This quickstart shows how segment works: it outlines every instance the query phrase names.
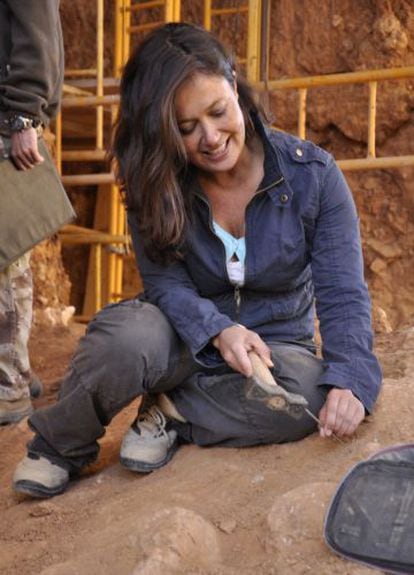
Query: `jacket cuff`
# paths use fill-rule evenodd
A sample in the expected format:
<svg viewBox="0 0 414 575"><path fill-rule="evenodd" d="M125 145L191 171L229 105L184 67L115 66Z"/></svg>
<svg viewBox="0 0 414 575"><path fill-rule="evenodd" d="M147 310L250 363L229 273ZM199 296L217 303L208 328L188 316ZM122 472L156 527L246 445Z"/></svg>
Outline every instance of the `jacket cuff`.
<svg viewBox="0 0 414 575"><path fill-rule="evenodd" d="M324 372L321 376L318 383L319 386L327 386L351 390L354 395L361 401L368 413L371 413L375 402L379 393L381 382L381 371L378 365L369 366L369 368L365 369L363 374L356 375L354 366L346 366L339 364L327 364L325 368Z"/></svg>
<svg viewBox="0 0 414 575"><path fill-rule="evenodd" d="M234 326L236 323L226 316L222 316L220 320L214 323L202 339L200 338L196 346L194 340L188 344L192 354L196 362L205 367L212 368L216 367L225 363L219 351L215 348L210 341L226 328Z"/></svg>

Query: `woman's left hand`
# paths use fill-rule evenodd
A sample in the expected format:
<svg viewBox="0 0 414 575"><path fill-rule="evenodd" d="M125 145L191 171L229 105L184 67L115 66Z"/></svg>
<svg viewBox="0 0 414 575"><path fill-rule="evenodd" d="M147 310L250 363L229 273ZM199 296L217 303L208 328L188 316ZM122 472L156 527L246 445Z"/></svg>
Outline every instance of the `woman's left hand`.
<svg viewBox="0 0 414 575"><path fill-rule="evenodd" d="M320 433L321 437L330 437L334 433L339 436L351 436L365 417L365 408L359 399L348 389L332 388L329 392L325 403L319 413L319 418L321 422Z"/></svg>

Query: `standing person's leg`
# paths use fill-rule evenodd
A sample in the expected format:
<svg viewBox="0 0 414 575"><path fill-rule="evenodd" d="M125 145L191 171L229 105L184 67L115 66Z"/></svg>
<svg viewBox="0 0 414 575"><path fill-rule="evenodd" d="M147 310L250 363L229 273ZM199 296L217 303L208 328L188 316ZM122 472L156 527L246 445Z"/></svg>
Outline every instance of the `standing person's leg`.
<svg viewBox="0 0 414 575"><path fill-rule="evenodd" d="M26 253L0 273L0 424L14 423L18 421L32 412L29 389L31 377L28 350L28 342L32 317L33 288L30 264L30 253Z"/></svg>
<svg viewBox="0 0 414 575"><path fill-rule="evenodd" d="M169 394L179 412L190 422L188 439L199 445L245 446L270 443L280 443L298 440L315 431L316 425L313 419L301 408L296 408L292 411L268 409L266 401L268 395L240 374L228 370L227 373L206 374L196 373ZM270 343L274 365L273 371L278 383L291 393L302 395L308 400L308 409L317 415L326 398L326 390L318 385L322 369L321 361L311 352L301 345L278 343Z"/></svg>
<svg viewBox="0 0 414 575"><path fill-rule="evenodd" d="M27 487L30 474L36 478L32 483L39 483L36 473L41 464L32 462L47 460L52 466L45 472L58 475L52 486L38 492L38 496L51 495L63 491L69 478L69 474L96 460L99 448L97 440L105 434L105 428L116 414L138 396L147 393L160 393L178 384L195 370L195 365L186 348L159 309L152 305L138 300L130 300L104 308L90 323L86 334L81 340L60 390L59 399L55 405L37 410L29 419L30 426L36 433L35 437L29 444L29 459L16 471L15 486ZM171 448L177 434L164 437L170 441L165 448Z"/></svg>

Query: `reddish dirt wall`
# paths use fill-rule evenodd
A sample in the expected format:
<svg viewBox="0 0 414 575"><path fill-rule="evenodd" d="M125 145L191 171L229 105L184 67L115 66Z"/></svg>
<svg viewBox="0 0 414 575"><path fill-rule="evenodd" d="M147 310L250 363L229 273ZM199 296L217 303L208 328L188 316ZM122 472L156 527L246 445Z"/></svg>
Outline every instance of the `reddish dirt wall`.
<svg viewBox="0 0 414 575"><path fill-rule="evenodd" d="M410 41L414 36L414 7L411 0L349 0L320 2L316 0L272 0L270 35L271 64L269 75L271 79L410 65L414 64L414 48ZM366 276L372 293L379 329L412 322L414 311L414 168L346 173L361 215L361 228L366 264ZM366 151L368 94L366 86L355 85L347 87L308 90L308 126L307 137L332 152L337 159L365 156ZM377 156L414 154L414 80L381 83L378 88ZM95 11L94 2L83 0L61 0L61 10L65 39L67 67L93 66L95 51L94 43ZM287 131L296 132L297 94L293 91L275 93L267 100L276 124ZM238 38L235 48L241 54L245 48L245 17L221 18L214 21L215 30L226 40ZM112 71L113 1L106 0L106 38L105 65L108 75ZM202 2L184 0L182 4L183 19L202 22ZM65 261L73 282L83 275L75 265L77 257ZM155 12L146 19L156 19L160 16ZM90 215L81 213L81 219L90 219ZM222 2L222 6L229 6L230 2Z"/></svg>

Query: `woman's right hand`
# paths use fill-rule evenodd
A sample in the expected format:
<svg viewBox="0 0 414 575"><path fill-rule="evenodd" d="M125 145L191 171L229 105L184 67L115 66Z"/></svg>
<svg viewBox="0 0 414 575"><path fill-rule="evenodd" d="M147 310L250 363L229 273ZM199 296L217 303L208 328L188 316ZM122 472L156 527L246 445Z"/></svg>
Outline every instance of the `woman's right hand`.
<svg viewBox="0 0 414 575"><path fill-rule="evenodd" d="M239 324L226 328L212 339L212 343L219 351L221 355L226 362L232 369L241 373L247 377L251 377L253 373L251 363L247 353L254 350L262 359L268 367L273 367L270 349L265 342L261 339L259 335Z"/></svg>
<svg viewBox="0 0 414 575"><path fill-rule="evenodd" d="M36 165L41 163L45 160L38 150L38 138L36 129L34 127L19 132L13 132L11 135L11 156L17 168L21 170L25 170L33 168Z"/></svg>

